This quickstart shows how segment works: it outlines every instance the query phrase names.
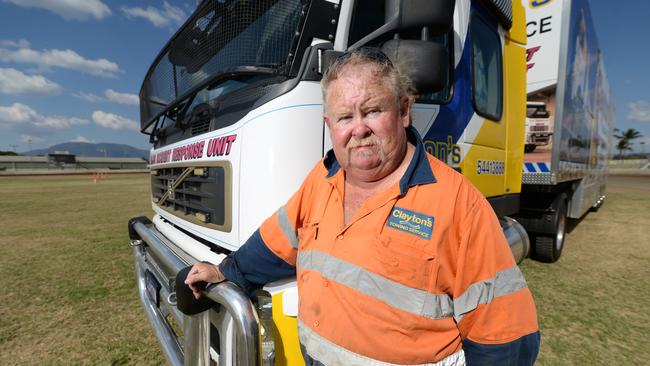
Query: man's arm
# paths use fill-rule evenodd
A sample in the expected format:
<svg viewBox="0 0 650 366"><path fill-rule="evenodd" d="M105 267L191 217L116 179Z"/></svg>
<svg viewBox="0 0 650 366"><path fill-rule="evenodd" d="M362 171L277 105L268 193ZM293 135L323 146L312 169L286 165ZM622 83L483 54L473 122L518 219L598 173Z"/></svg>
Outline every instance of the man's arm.
<svg viewBox="0 0 650 366"><path fill-rule="evenodd" d="M301 227L309 208L303 204L309 201L309 197L312 191L314 178L317 178L324 173L318 163L307 177L297 192L290 198L288 202L267 219L263 223L237 251L231 253L217 266L206 263L198 263L194 265L185 282L192 290L196 298L200 298L201 283L208 282L220 282L226 279L236 284L244 290L250 297L254 297L254 291L267 283L294 276L298 244L297 229Z"/></svg>
<svg viewBox="0 0 650 366"><path fill-rule="evenodd" d="M295 265L289 264L269 250L267 246L262 239L258 228L254 233L239 250L231 253L218 265L205 262L196 263L190 271L185 281L192 290L195 297L200 299L203 283L218 283L227 279L242 288L249 297L254 297L254 291L267 283L295 275Z"/></svg>
<svg viewBox="0 0 650 366"><path fill-rule="evenodd" d="M218 268L225 278L235 283L245 291L251 297L255 290L267 283L279 280L288 277L295 276L295 259L292 265L288 263L283 259L272 252L264 241L258 229L239 250L230 254L219 264Z"/></svg>
<svg viewBox="0 0 650 366"><path fill-rule="evenodd" d="M463 342L463 348L465 355L466 363L468 366L475 365L494 366L507 365L533 365L537 357L540 343L540 333L537 331L513 341L501 344L483 344L474 342L467 338Z"/></svg>
<svg viewBox="0 0 650 366"><path fill-rule="evenodd" d="M537 356L540 342L535 305L522 273L516 264L494 212L486 200L481 197L476 199L470 209L466 212L459 228L460 243L454 288L454 316L461 334L467 365L533 365Z"/></svg>

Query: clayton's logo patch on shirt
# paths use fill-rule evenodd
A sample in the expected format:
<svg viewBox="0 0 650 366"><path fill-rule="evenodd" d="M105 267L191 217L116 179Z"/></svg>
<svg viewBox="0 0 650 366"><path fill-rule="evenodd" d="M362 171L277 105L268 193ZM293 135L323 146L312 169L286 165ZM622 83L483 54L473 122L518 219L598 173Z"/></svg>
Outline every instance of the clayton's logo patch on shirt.
<svg viewBox="0 0 650 366"><path fill-rule="evenodd" d="M386 226L399 230L427 239L431 239L434 222L434 217L415 212L395 206L392 211L387 222Z"/></svg>

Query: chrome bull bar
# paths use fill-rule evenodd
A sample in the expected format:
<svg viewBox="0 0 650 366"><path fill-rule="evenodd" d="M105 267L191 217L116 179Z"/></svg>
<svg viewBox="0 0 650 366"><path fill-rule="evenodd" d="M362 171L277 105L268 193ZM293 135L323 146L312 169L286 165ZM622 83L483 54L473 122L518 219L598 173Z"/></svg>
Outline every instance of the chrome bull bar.
<svg viewBox="0 0 650 366"><path fill-rule="evenodd" d="M151 298L147 289L146 276L147 271L159 273L170 279L175 277L178 272L192 263L186 263L173 252L179 249L160 233L146 217L139 217L129 220L129 233L135 259L136 276L140 298L146 314L168 362L173 366L188 365L208 366L210 362L210 320L209 311L190 316L182 314L171 301L169 294L174 290L169 288L171 281L163 281L160 292L165 295L160 302L167 301L167 307L171 308L171 313L183 326L183 339L181 343L166 319L163 310ZM233 347L232 352L232 365L260 366L260 331L258 315L252 303L239 287L229 282L210 285L203 291L203 295L222 306L232 318L234 325Z"/></svg>

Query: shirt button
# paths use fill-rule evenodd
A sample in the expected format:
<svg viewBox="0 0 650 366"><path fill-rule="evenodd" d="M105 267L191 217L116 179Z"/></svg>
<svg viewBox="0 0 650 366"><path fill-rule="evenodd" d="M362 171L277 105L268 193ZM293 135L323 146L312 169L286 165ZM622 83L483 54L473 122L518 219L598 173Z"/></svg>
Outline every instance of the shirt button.
<svg viewBox="0 0 650 366"><path fill-rule="evenodd" d="M329 283L328 280L325 279L323 282L323 285L324 287L328 287Z"/></svg>
<svg viewBox="0 0 650 366"><path fill-rule="evenodd" d="M343 240L344 236L343 235L339 235L338 238L339 240Z"/></svg>
<svg viewBox="0 0 650 366"><path fill-rule="evenodd" d="M313 324L314 327L318 327L319 325L319 321L315 321Z"/></svg>

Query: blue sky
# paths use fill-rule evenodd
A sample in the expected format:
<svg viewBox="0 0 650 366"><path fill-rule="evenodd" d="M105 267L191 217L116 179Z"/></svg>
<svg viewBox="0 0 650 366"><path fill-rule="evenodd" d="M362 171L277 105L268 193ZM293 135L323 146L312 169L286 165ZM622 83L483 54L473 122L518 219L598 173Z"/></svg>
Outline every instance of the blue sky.
<svg viewBox="0 0 650 366"><path fill-rule="evenodd" d="M71 141L124 143L141 148L148 148L148 138L138 132L139 111L137 97L142 80L150 64L168 39L195 7L195 0L179 1L133 1L127 2L98 0L0 0L0 150L15 150L19 152ZM646 66L650 51L647 38L640 30L650 14L650 2L629 2L591 1L592 13L617 106L617 126L621 129L633 128L643 132L646 152L650 152L650 76ZM636 151L642 148L637 139Z"/></svg>
<svg viewBox="0 0 650 366"><path fill-rule="evenodd" d="M617 117L617 127L622 130L633 128L641 132L644 137L635 143L635 151L641 151L642 147L646 153L650 152L650 75L648 64L650 57L650 42L646 28L650 11L650 2L644 1L613 1L591 0L590 5L600 45L604 55L610 84L616 101ZM640 144L641 140L646 143L645 148Z"/></svg>
<svg viewBox="0 0 650 366"><path fill-rule="evenodd" d="M140 148L148 148L148 137L139 133L139 116L138 95L142 80L150 64L170 37L195 8L195 0L181 2L143 1L67 0L0 0L0 150L27 151L31 145L33 149L47 147L57 143L76 141L125 143Z"/></svg>

